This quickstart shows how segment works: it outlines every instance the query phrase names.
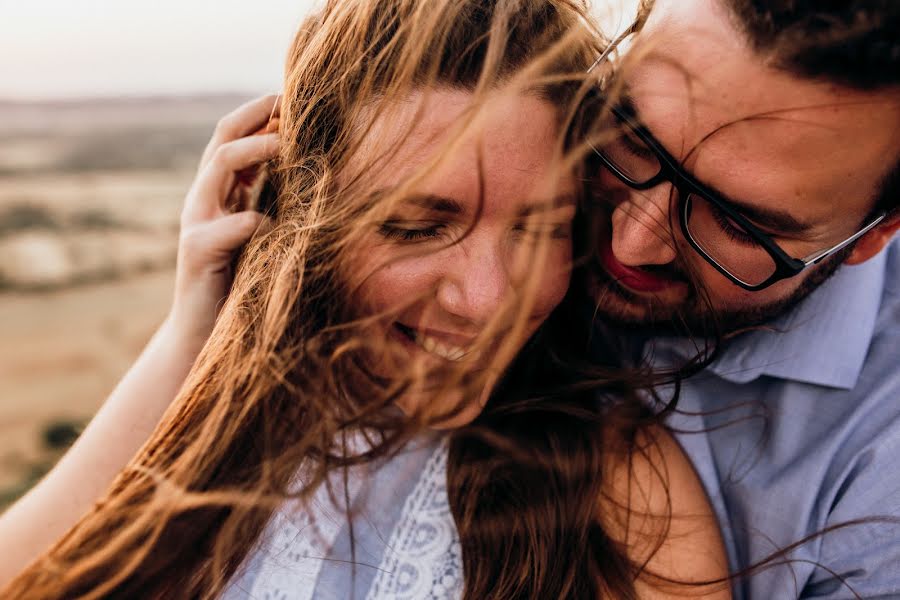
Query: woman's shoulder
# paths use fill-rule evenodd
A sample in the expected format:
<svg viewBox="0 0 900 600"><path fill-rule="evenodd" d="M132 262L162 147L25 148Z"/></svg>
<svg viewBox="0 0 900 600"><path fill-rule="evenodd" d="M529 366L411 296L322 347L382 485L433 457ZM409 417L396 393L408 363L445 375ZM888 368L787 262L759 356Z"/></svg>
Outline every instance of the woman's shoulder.
<svg viewBox="0 0 900 600"><path fill-rule="evenodd" d="M598 506L600 521L608 535L622 547L633 564L644 567L636 583L640 597L653 599L693 597L709 600L730 598L729 582L706 586L698 585L702 582L724 581L728 574L728 563L718 522L702 484L686 454L669 430L660 425L650 425L626 434L618 430L605 432L606 446L611 450L606 461Z"/></svg>

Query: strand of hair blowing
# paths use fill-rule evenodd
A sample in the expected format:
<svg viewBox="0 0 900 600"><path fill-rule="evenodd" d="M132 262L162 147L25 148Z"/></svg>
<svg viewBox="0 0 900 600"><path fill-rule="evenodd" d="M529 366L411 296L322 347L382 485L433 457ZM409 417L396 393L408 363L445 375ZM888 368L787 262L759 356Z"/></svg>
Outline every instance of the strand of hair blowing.
<svg viewBox="0 0 900 600"><path fill-rule="evenodd" d="M288 56L281 123L282 153L272 171L278 206L274 230L250 242L241 259L231 292L214 331L185 384L151 438L87 516L3 590L0 597L48 600L67 598L215 598L249 552L275 508L288 497L308 497L334 470L387 456L423 428L423 421L385 410L411 382L383 382L366 371L365 358L380 349L356 327L348 291L338 274L344 261L379 208L355 181L337 192L336 179L358 144L360 124L371 120L371 106L385 99L402 99L415 87L445 85L479 92L526 69L550 82L534 89L566 110L580 88L573 74L582 73L595 55L586 6L577 0L335 0L303 23ZM560 400L550 392L574 381L567 354L554 348L573 344L560 324L551 322L523 354L519 365L554 365L536 380L517 368L492 398L483 419L453 436L448 483L463 550L466 598L631 597L634 568L597 523L595 507L602 466L613 445L603 435L613 414L595 402L591 387L599 386L628 401L632 387L623 374L611 372ZM350 452L344 433L361 429L379 432L375 443L362 454ZM634 429L644 416L618 411L624 433ZM534 402L516 381L534 385L543 395ZM521 313L503 316L505 325L528 318ZM294 476L304 466L304 484L296 488ZM485 384L472 380L472 391Z"/></svg>
<svg viewBox="0 0 900 600"><path fill-rule="evenodd" d="M587 344L587 334L572 316L574 306L553 316L557 322L544 333L567 331L555 343L528 348L515 363L503 384L503 390L472 425L455 433L451 440L448 485L451 504L460 534L468 598L523 599L563 598L586 599L606 598L635 599L634 582L642 567L629 561L623 548L605 532L597 517L598 499L604 491L602 475L607 464L635 452L635 435L641 426L655 420L632 398L622 372L595 367L592 373L576 368ZM607 389L612 396L596 395L595 388ZM572 385L565 393L559 387L567 383Z"/></svg>

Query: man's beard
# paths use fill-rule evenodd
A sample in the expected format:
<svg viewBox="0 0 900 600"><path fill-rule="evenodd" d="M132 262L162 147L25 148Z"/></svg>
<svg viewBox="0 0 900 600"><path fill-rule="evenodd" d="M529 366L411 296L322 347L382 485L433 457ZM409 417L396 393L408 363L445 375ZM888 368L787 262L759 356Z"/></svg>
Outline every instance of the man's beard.
<svg viewBox="0 0 900 600"><path fill-rule="evenodd" d="M593 291L595 306L595 317L622 329L646 335L659 336L669 335L710 337L724 336L768 324L794 307L833 275L851 252L853 247L843 250L819 265L803 281L798 288L785 297L763 305L734 309L713 309L710 299L679 268L669 266L656 268L669 271L665 274L674 279L688 282L688 295L678 306L664 306L650 298L633 294L615 281L603 269L596 269L587 275L595 280L587 287ZM636 315L626 309L630 307L642 307L642 315Z"/></svg>

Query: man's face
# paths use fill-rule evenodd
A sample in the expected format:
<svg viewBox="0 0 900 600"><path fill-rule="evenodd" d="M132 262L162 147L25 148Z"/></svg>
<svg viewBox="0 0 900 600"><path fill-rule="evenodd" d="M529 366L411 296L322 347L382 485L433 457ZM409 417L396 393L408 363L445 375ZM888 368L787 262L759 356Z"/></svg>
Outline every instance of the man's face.
<svg viewBox="0 0 900 600"><path fill-rule="evenodd" d="M864 92L798 77L766 64L766 59L749 48L717 0L658 0L647 25L631 51L650 53L625 74L627 92L641 123L695 178L736 206L763 218L755 222L790 256L801 258L831 247L857 232L872 211L881 183L900 158L900 108L895 91ZM645 191L633 191L604 168L597 177L598 197L609 202L610 211L597 219L601 271L593 284L599 312L614 320L635 325L663 326L677 319L693 323L701 321L707 305L685 274L692 273L708 296L709 304L728 329L764 322L800 300L835 270L846 253L757 292L748 292L727 279L689 247L671 210L679 206L667 182ZM739 239L733 252L741 253Z"/></svg>

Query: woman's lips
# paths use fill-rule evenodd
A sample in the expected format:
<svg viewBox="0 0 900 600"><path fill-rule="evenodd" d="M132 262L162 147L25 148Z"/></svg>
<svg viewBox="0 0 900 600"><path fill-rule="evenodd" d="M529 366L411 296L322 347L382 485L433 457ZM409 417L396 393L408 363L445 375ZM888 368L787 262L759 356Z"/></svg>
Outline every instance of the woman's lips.
<svg viewBox="0 0 900 600"><path fill-rule="evenodd" d="M660 292L677 284L675 280L659 277L644 270L625 265L618 261L613 252L611 237L607 236L600 246L600 260L603 267L615 281L636 292L651 293Z"/></svg>

